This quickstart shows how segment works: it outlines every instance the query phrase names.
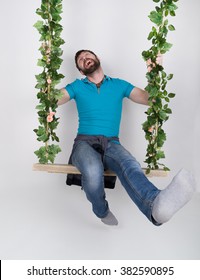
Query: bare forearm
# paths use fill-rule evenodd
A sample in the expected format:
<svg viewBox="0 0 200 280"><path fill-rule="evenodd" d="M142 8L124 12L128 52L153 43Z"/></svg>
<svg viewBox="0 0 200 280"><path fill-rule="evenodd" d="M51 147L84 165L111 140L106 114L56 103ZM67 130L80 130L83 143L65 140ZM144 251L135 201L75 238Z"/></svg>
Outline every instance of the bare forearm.
<svg viewBox="0 0 200 280"><path fill-rule="evenodd" d="M130 99L134 102L139 104L148 105L148 103L149 93L146 91L139 88L135 87L132 91L130 95Z"/></svg>
<svg viewBox="0 0 200 280"><path fill-rule="evenodd" d="M65 88L63 88L60 90L63 94L62 98L58 100L57 104L58 106L62 105L66 103L70 100L70 97L68 93Z"/></svg>

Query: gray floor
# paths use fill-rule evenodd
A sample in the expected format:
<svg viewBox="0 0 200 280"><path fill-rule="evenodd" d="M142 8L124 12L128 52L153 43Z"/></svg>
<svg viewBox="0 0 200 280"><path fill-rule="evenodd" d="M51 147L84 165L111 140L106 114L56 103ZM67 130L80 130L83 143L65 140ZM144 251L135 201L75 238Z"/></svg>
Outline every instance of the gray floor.
<svg viewBox="0 0 200 280"><path fill-rule="evenodd" d="M9 176L1 174L1 185L0 208L1 217L0 244L0 259L200 259L200 194L195 195L193 199L168 223L160 227L155 227L144 217L130 200L118 182L116 189L107 191L107 196L112 210L116 215L119 221L119 226L113 228L106 226L92 214L89 203L85 199L84 194L79 187L71 187L65 186L65 175L48 174L30 171L31 167L27 165L26 170L17 171ZM157 181L164 180L164 182L169 179L157 179Z"/></svg>

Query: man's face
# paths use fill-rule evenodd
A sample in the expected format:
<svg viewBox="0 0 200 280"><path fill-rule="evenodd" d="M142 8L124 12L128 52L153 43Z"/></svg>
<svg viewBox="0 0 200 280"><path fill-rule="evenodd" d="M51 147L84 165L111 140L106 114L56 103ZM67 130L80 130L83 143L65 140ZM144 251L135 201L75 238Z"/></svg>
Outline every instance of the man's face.
<svg viewBox="0 0 200 280"><path fill-rule="evenodd" d="M98 58L96 56L89 52L83 52L78 56L77 63L79 68L81 72L85 75L91 74L95 71L100 67L100 62Z"/></svg>

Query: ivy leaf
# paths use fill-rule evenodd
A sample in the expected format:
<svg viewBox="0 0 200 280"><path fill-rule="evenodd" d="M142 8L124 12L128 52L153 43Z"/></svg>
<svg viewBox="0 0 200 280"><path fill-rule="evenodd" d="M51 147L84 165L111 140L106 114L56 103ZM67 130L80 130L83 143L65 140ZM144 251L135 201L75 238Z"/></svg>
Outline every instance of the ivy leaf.
<svg viewBox="0 0 200 280"><path fill-rule="evenodd" d="M54 92L54 96L56 100L58 100L62 98L63 97L63 93L59 90L57 90Z"/></svg>
<svg viewBox="0 0 200 280"><path fill-rule="evenodd" d="M169 11L174 11L179 8L173 3L172 3L169 5L168 6Z"/></svg>
<svg viewBox="0 0 200 280"><path fill-rule="evenodd" d="M151 14L148 16L152 22L159 26L160 25L162 24L163 18L162 13L156 12L157 11L153 11L149 13Z"/></svg>
<svg viewBox="0 0 200 280"><path fill-rule="evenodd" d="M176 28L172 25L169 25L168 28L170 31L174 31L175 29Z"/></svg>
<svg viewBox="0 0 200 280"><path fill-rule="evenodd" d="M150 40L153 38L154 34L154 32L150 32L147 39Z"/></svg>
<svg viewBox="0 0 200 280"><path fill-rule="evenodd" d="M176 15L175 11L171 10L173 11L170 11L170 15L172 16L176 16Z"/></svg>
<svg viewBox="0 0 200 280"><path fill-rule="evenodd" d="M164 44L161 49L160 51L162 55L163 54L170 50L173 45L170 43L167 42L165 43Z"/></svg>
<svg viewBox="0 0 200 280"><path fill-rule="evenodd" d="M165 171L170 171L170 169L169 168L165 166L163 169Z"/></svg>
<svg viewBox="0 0 200 280"><path fill-rule="evenodd" d="M37 111L38 110L44 110L46 107L47 106L43 103L42 103L36 106Z"/></svg>
<svg viewBox="0 0 200 280"><path fill-rule="evenodd" d="M168 97L169 95L169 98L174 98L175 96L175 94L173 93L169 93Z"/></svg>
<svg viewBox="0 0 200 280"><path fill-rule="evenodd" d="M167 80L171 80L173 78L173 74L170 74L167 76Z"/></svg>
<svg viewBox="0 0 200 280"><path fill-rule="evenodd" d="M37 66L44 67L46 66L46 62L42 59L38 59L38 61Z"/></svg>
<svg viewBox="0 0 200 280"><path fill-rule="evenodd" d="M43 23L44 25L43 21L38 20L33 26L40 32L43 28Z"/></svg>
<svg viewBox="0 0 200 280"><path fill-rule="evenodd" d="M162 158L165 158L165 155L163 151L158 151L156 155L156 157L158 160Z"/></svg>
<svg viewBox="0 0 200 280"><path fill-rule="evenodd" d="M45 128L41 126L38 126L40 127L36 130L37 136L41 136L41 135L45 134Z"/></svg>
<svg viewBox="0 0 200 280"><path fill-rule="evenodd" d="M159 113L159 117L163 120L165 121L167 119L167 115L165 111L161 110Z"/></svg>
<svg viewBox="0 0 200 280"><path fill-rule="evenodd" d="M168 108L164 111L168 114L172 114L172 110L169 108Z"/></svg>
<svg viewBox="0 0 200 280"><path fill-rule="evenodd" d="M37 138L38 141L47 142L49 138L49 135L45 134L42 135Z"/></svg>

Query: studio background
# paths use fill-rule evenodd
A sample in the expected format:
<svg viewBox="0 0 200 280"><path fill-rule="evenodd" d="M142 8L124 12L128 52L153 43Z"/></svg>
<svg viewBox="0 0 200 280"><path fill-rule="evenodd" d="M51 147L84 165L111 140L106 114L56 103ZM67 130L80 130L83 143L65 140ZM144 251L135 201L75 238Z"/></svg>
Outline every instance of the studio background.
<svg viewBox="0 0 200 280"><path fill-rule="evenodd" d="M1 73L1 108L0 112L1 126L0 210L0 259L200 259L200 193L196 194L192 200L166 224L160 227L153 226L139 211L129 198L118 181L115 190L107 190L107 197L111 209L119 221L119 227L107 227L93 215L89 204L80 188L75 186L70 187L65 185L66 175L32 172L32 164L38 161L33 152L40 146L33 131L38 125L35 107L38 103L36 96L35 77L42 69L36 65L39 57L39 35L33 25L39 18L34 12L40 5L40 0L1 1L0 21L1 35L0 53L1 57L0 69ZM147 15L154 7L153 1L137 0L64 0L62 24L64 28L62 36L65 41L63 57L64 61L60 70L65 76L60 86L62 87L80 76L74 65L74 55L77 50L85 48L93 50L100 58L105 74L124 79L141 88L146 86L146 66L140 53L151 45L147 38L152 25ZM164 57L164 66L167 73L174 73L174 78L168 84L168 89L177 95L171 102L173 113L164 127L167 134L167 141L164 147L166 156L165 164L171 168L168 178L152 178L152 182L162 189L169 183L174 175L183 167L193 171L196 175L198 190L200 190L199 163L200 152L199 145L200 132L199 128L200 116L199 103L200 73L199 69L200 56L199 49L200 37L199 33L200 21L199 14L200 4L198 0L189 1L183 0L178 2L177 17L169 19L175 26L177 31L169 33L168 39L174 46ZM120 138L123 145L132 152L142 165L145 157L146 143L141 125L145 119L145 107L125 99L121 127ZM72 101L58 108L60 123L57 132L62 150L55 162L62 163L67 162L77 130L77 115L75 103Z"/></svg>

